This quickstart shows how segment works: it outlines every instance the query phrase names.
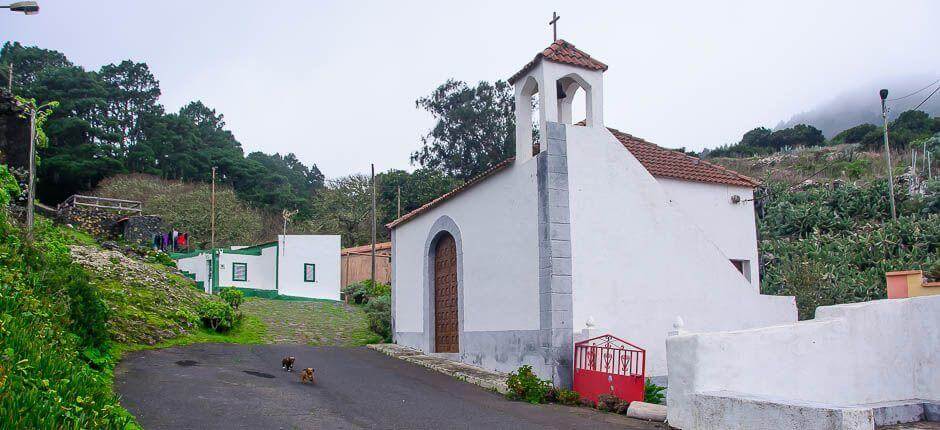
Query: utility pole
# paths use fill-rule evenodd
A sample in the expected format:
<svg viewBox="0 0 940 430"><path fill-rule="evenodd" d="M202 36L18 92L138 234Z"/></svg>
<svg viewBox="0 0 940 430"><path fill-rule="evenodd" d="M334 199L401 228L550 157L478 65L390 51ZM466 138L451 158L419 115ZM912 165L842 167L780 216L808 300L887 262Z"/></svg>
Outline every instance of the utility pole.
<svg viewBox="0 0 940 430"><path fill-rule="evenodd" d="M211 213L210 224L211 235L210 244L210 249L215 250L215 192L216 172L217 168L214 166L212 169L211 199L210 208Z"/></svg>
<svg viewBox="0 0 940 430"><path fill-rule="evenodd" d="M893 176L890 150L888 132L888 127L886 99L889 93L887 89L881 89L880 92L883 120L884 128L884 141L888 178L888 185L890 197L890 201L892 220L897 221L894 191Z"/></svg>
<svg viewBox="0 0 940 430"><path fill-rule="evenodd" d="M396 218L400 218L401 216L401 188L399 185L397 188L397 214Z"/></svg>
<svg viewBox="0 0 940 430"><path fill-rule="evenodd" d="M372 284L374 287L376 280L376 254L375 256L376 248L376 194L375 173L374 162L371 166L372 203L372 219L371 242L371 278Z"/></svg>
<svg viewBox="0 0 940 430"><path fill-rule="evenodd" d="M13 73L13 66L12 61L8 66L8 89L11 94L12 94Z"/></svg>
<svg viewBox="0 0 940 430"><path fill-rule="evenodd" d="M29 164L28 195L26 221L27 226L27 237L31 240L33 235L34 211L35 187L35 151L36 129L36 113L37 109L34 103L30 108L29 159Z"/></svg>

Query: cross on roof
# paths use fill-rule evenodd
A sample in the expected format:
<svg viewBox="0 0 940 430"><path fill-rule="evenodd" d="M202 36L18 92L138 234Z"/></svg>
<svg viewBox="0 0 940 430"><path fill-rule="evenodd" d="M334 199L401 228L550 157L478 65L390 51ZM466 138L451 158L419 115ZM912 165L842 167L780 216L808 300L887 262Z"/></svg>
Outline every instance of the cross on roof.
<svg viewBox="0 0 940 430"><path fill-rule="evenodd" d="M556 12L553 12L553 18L549 23L549 25L553 27L553 41L557 41L557 22L560 18L560 16L558 16Z"/></svg>

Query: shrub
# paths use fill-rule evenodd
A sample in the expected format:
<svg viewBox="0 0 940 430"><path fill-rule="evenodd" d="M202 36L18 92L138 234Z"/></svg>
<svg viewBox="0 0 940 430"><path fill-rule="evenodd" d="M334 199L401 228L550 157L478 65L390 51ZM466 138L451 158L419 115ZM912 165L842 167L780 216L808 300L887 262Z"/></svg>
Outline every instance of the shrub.
<svg viewBox="0 0 940 430"><path fill-rule="evenodd" d="M219 296L235 310L237 311L240 305L244 299L244 292L233 287L227 287L220 290Z"/></svg>
<svg viewBox="0 0 940 430"><path fill-rule="evenodd" d="M544 403L549 392L553 388L550 381L540 379L532 372L532 368L528 365L519 367L518 371L510 373L507 379L508 393L505 395L512 400L521 400L535 404Z"/></svg>
<svg viewBox="0 0 940 430"><path fill-rule="evenodd" d="M364 280L362 281L350 284L343 288L343 292L347 299L356 304L364 304L375 298L391 294L391 285L377 282L373 285L372 280Z"/></svg>
<svg viewBox="0 0 940 430"><path fill-rule="evenodd" d="M224 332L229 330L235 325L235 313L233 309L228 303L220 301L207 299L202 302L198 310L200 318L204 325L209 328L218 332Z"/></svg>
<svg viewBox="0 0 940 430"><path fill-rule="evenodd" d="M929 267L927 271L926 276L934 281L940 281L940 259L938 259Z"/></svg>
<svg viewBox="0 0 940 430"><path fill-rule="evenodd" d="M653 383L647 379L645 383L644 390L644 402L648 403L657 404L662 404L664 397L663 391L665 391L666 387L659 386Z"/></svg>
<svg viewBox="0 0 940 430"><path fill-rule="evenodd" d="M556 395L557 401L562 404L571 406L578 405L581 401L580 393L572 390L562 389L558 389Z"/></svg>
<svg viewBox="0 0 940 430"><path fill-rule="evenodd" d="M369 322L369 326L372 331L381 336L385 342L391 342L391 303L390 295L383 295L370 300L364 307Z"/></svg>
<svg viewBox="0 0 940 430"><path fill-rule="evenodd" d="M173 268L177 268L176 262L166 253L161 251L150 251L147 256L147 261L151 263L158 264L168 267Z"/></svg>

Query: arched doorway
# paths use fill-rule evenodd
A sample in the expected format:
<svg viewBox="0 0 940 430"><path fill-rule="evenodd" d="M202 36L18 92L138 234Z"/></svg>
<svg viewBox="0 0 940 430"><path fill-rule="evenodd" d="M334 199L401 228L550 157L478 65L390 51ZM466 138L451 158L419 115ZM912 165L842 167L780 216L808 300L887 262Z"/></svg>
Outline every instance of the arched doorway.
<svg viewBox="0 0 940 430"><path fill-rule="evenodd" d="M435 352L459 353L458 306L457 254L455 238L448 233L444 232L439 237L436 244L434 254L434 324Z"/></svg>

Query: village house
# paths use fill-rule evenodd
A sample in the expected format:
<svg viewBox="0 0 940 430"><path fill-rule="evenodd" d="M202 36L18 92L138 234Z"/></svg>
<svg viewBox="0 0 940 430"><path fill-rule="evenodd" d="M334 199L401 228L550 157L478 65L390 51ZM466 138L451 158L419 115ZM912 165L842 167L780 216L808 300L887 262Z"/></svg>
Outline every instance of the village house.
<svg viewBox="0 0 940 430"><path fill-rule="evenodd" d="M393 328L395 343L433 353L449 353L455 359L498 371L510 371L526 364L559 386L570 386L574 335L593 325L647 349L647 375L666 375L666 337L679 316L688 330L703 331L741 329L796 321L794 298L760 295L753 191L758 181L683 153L663 148L605 125L603 83L607 66L563 40L557 40L510 78L516 101L516 156L499 163L461 187L388 224L392 236ZM572 105L577 92L583 92L585 122L572 123ZM538 141L533 143L531 99L538 95Z"/></svg>
<svg viewBox="0 0 940 430"><path fill-rule="evenodd" d="M180 270L193 279L209 293L216 292L221 288L233 287L246 291L249 295L273 297L278 295L285 296L339 300L340 296L340 235L278 235L277 241L251 246L238 246L185 253L172 253L171 257L175 259Z"/></svg>

